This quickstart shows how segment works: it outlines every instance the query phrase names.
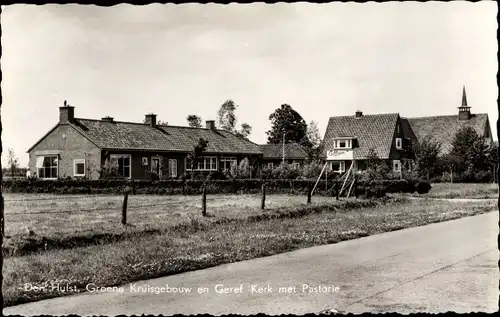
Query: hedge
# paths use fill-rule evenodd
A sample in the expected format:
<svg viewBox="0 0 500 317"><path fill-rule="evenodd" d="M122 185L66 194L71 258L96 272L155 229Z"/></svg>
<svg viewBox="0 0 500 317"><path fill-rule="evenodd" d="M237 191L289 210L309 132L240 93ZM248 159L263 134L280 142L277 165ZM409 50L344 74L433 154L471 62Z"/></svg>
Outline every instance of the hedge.
<svg viewBox="0 0 500 317"><path fill-rule="evenodd" d="M19 193L78 194L120 194L127 190L133 194L188 195L199 195L205 185L207 194L255 194L261 192L262 184L266 183L266 192L270 194L307 194L308 190L314 186L316 180L252 179L220 180L163 180L159 181L139 180L134 181L117 179L88 180L72 179L46 180L34 179L24 179L20 180L3 180L3 192ZM375 180L377 181L358 182L352 194L381 197L388 193L412 193L416 191L423 194L430 190L430 183L415 180ZM320 180L313 194L334 196L343 184L330 181ZM429 186L418 185L425 183Z"/></svg>

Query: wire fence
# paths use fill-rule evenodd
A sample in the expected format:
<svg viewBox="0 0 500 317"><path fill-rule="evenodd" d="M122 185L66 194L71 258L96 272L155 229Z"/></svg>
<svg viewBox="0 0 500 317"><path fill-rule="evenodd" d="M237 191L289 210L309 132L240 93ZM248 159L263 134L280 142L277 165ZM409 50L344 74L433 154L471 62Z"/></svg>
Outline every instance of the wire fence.
<svg viewBox="0 0 500 317"><path fill-rule="evenodd" d="M219 196L210 195L208 198L206 188L203 188L201 195L193 195L185 196L181 199L176 198L172 199L170 195L166 196L156 195L131 195L131 201L129 201L129 192L126 192L122 195L105 195L101 194L73 195L69 195L16 199L14 198L5 200L5 206L14 205L5 215L25 216L23 215L60 215L87 214L106 215L106 211L111 215L115 215L121 218L121 224L127 225L127 213L131 210L137 210L150 208L173 207L190 208L201 211L201 216L207 216L207 202L231 201L228 197L241 196L250 196L251 206L255 203L254 199L260 200L260 204L255 204L255 208L266 209L266 193L265 186L262 186L262 190L260 194L251 194L239 195L231 194ZM51 201L68 201L75 207L69 206L65 206L64 202L60 204L50 204ZM311 190L309 190L307 197L307 204L311 203ZM150 202L151 196L156 196L160 201ZM239 204L242 198L238 197L232 201ZM41 202L39 207L31 203ZM78 205L78 200L82 200L81 206ZM89 201L89 199L97 199L94 201Z"/></svg>

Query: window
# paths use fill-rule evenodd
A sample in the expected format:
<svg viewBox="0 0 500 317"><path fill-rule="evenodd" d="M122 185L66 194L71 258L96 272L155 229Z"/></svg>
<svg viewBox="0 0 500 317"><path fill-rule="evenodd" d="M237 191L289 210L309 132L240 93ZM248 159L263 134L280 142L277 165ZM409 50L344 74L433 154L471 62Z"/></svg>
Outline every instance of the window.
<svg viewBox="0 0 500 317"><path fill-rule="evenodd" d="M293 164L292 162L292 167L296 169L300 168L300 164L298 162L294 162Z"/></svg>
<svg viewBox="0 0 500 317"><path fill-rule="evenodd" d="M342 173L340 172L345 172L345 162L343 161L330 161L329 164L329 169L334 172L337 172Z"/></svg>
<svg viewBox="0 0 500 317"><path fill-rule="evenodd" d="M118 175L123 177L126 178L131 178L131 155L127 154L118 155L114 154L110 156L110 160L113 165L117 166L117 171Z"/></svg>
<svg viewBox="0 0 500 317"><path fill-rule="evenodd" d="M237 164L237 158L235 157L222 157L221 159L220 157L220 162L222 170L228 170L230 169L232 164Z"/></svg>
<svg viewBox="0 0 500 317"><path fill-rule="evenodd" d="M85 177L85 159L75 159L73 168L74 170L74 176L77 177Z"/></svg>
<svg viewBox="0 0 500 317"><path fill-rule="evenodd" d="M401 170L401 164L399 160L393 160L393 171L396 172L400 172Z"/></svg>
<svg viewBox="0 0 500 317"><path fill-rule="evenodd" d="M58 156L56 155L53 155L49 156L37 156L36 159L36 163L37 173L39 178L52 179L58 178Z"/></svg>
<svg viewBox="0 0 500 317"><path fill-rule="evenodd" d="M169 159L168 163L169 173L169 177L173 177L173 178L177 177L177 159Z"/></svg>
<svg viewBox="0 0 500 317"><path fill-rule="evenodd" d="M200 157L198 161L198 165L196 169L196 170L203 171L216 171L217 169L217 157ZM188 159L186 159L186 170L192 170L193 163Z"/></svg>
<svg viewBox="0 0 500 317"><path fill-rule="evenodd" d="M148 164L148 157L142 157L142 164L143 166L147 166Z"/></svg>
<svg viewBox="0 0 500 317"><path fill-rule="evenodd" d="M272 162L268 162L267 165L268 168L270 169L274 169L274 163Z"/></svg>
<svg viewBox="0 0 500 317"><path fill-rule="evenodd" d="M397 125L397 132L399 135L400 131L400 127L401 126Z"/></svg>
<svg viewBox="0 0 500 317"><path fill-rule="evenodd" d="M396 149L402 149L402 139L400 138L396 138Z"/></svg>
<svg viewBox="0 0 500 317"><path fill-rule="evenodd" d="M350 139L340 139L334 141L334 148L339 149L348 149L352 148L352 140Z"/></svg>

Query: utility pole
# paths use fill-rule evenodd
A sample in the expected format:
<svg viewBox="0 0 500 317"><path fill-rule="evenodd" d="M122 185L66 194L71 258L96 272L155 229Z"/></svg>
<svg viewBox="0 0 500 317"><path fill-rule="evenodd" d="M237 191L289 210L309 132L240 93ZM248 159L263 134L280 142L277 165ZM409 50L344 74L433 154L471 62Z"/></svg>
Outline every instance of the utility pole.
<svg viewBox="0 0 500 317"><path fill-rule="evenodd" d="M282 162L284 165L285 161L285 131L283 134L283 147L282 145L283 149L282 148L283 155Z"/></svg>

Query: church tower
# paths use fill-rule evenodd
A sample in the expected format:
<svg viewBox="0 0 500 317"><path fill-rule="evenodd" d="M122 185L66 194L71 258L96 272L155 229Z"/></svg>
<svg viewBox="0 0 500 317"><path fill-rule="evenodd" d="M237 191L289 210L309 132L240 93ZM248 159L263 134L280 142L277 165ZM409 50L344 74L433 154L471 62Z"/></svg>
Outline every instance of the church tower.
<svg viewBox="0 0 500 317"><path fill-rule="evenodd" d="M467 102L465 86L463 86L462 102L460 107L458 107L459 111L458 117L458 121L466 121L470 119L471 117L470 107L468 106Z"/></svg>

